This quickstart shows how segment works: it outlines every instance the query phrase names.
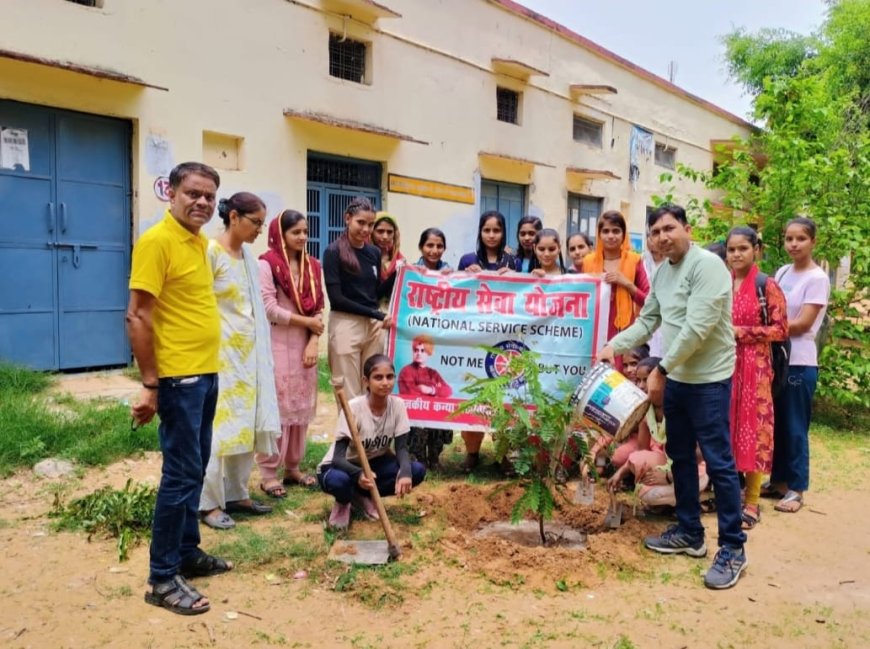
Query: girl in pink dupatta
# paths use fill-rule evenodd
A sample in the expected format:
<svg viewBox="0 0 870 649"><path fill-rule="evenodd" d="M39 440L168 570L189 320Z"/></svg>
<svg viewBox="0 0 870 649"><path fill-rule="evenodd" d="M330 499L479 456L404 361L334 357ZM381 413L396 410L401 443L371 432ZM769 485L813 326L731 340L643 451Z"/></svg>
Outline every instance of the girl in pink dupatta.
<svg viewBox="0 0 870 649"><path fill-rule="evenodd" d="M316 413L318 342L324 328L322 317L324 302L321 267L318 261L307 254L308 226L306 218L295 210L286 210L269 224L268 251L260 256L260 281L267 317L272 324L271 337L281 429L278 454L270 456L258 454L256 458L263 480L260 488L271 497L280 498L287 496L285 486L294 484L312 487L316 482L315 477L301 473L300 463L304 455L308 426ZM279 481L277 471L283 466L283 481Z"/></svg>
<svg viewBox="0 0 870 649"><path fill-rule="evenodd" d="M745 474L746 489L742 516L744 529L752 529L760 520L759 498L763 476L770 473L772 464L774 414L771 387L773 376L770 349L770 342L784 340L788 334L785 296L772 278L766 278L764 293L767 305L768 325L764 325L756 285L759 268L754 264L759 248L757 233L749 227L738 227L731 230L726 241L727 262L732 271L734 296L732 317L736 341L736 365L733 379L730 419L732 444L737 470Z"/></svg>

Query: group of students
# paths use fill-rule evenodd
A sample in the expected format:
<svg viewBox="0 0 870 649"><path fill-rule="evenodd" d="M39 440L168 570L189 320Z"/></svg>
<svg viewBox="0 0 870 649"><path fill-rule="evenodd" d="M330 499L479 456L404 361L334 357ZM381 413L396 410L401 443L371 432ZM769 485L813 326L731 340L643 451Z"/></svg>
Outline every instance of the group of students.
<svg viewBox="0 0 870 649"><path fill-rule="evenodd" d="M401 248L398 219L376 210L366 198L355 198L345 207L345 231L324 251L323 266L307 253L308 222L300 212L286 210L268 224L268 251L260 258L254 278L241 243L252 243L266 221L265 205L255 195L242 192L222 201L218 209L226 230L208 247L222 321L221 386L212 453L201 505L204 522L215 527L232 527L231 512L265 513L269 508L250 499L245 486L255 460L259 464L262 491L274 498L284 497L289 484L319 485L337 498L329 523L346 528L352 502L370 519L378 514L364 493L368 485L354 466L355 454L347 444L347 423L340 414L338 445L334 443L313 477L300 472L308 425L316 412L318 339L326 330L331 374L342 377L363 436L372 436L373 457L388 456L397 460L379 468L378 483L390 492L402 493L423 479L426 468L439 468L439 452L452 441L452 432L411 428L400 398L376 399L371 372L377 372L379 390L395 385L395 371L383 355L386 332L392 325L387 306L399 266L408 262ZM751 529L760 519L759 496L776 494L780 511L798 511L809 482L808 427L817 372L815 336L823 317L830 289L827 275L811 258L817 232L811 220L797 217L786 226L785 247L793 262L759 283L760 242L755 231L744 227L731 230L724 245L733 283L733 326L737 347L731 406L732 446L738 469L745 477L744 526ZM575 272L598 273L611 288L608 340L633 323L650 289L650 278L664 259L649 239L643 256L630 249L626 221L618 211L606 211L598 220L596 242L580 232L568 236L563 253L560 235L535 216L525 216L518 224L515 249L510 247L504 216L494 210L480 216L475 250L461 256L457 270L469 272L526 272L538 277ZM652 417L616 453L617 482L630 470L648 487L667 480L667 471L649 471L662 465L664 422ZM427 227L419 236L417 265L433 271L452 272L443 258L448 243L442 230ZM781 393L774 399L770 342L791 338L790 374ZM264 359L273 370L280 434L277 448L268 449L270 383L261 377ZM462 468L471 472L479 463L483 433L462 431L467 454ZM663 353L655 336L649 343L649 359L640 363L641 373L650 371ZM629 355L615 360L617 368L634 375L637 360ZM396 452L388 453L381 440L387 430ZM268 360L263 344L268 329L271 348ZM331 308L326 326L323 311L327 298ZM254 400L250 385L263 391ZM637 452L657 454L643 457L628 458Z"/></svg>
<svg viewBox="0 0 870 649"><path fill-rule="evenodd" d="M218 173L204 164L191 162L178 165L170 174L169 207L163 219L141 236L133 252L126 328L143 378L140 393L130 412L135 423L145 424L158 414L163 467L152 532L147 602L183 614L204 613L210 602L186 580L228 572L232 563L201 551L198 518L219 530L233 527L233 513L266 514L272 508L251 498L247 487L254 463L259 465L262 492L274 498L286 497L288 485L318 485L336 499L329 524L346 528L354 504L367 519L378 515L367 493L375 486L382 495L407 495L435 465L448 433L435 440L424 430L425 452L417 449L403 400L392 394L396 380L395 366L383 353L385 333L393 324L386 308L402 257L397 219L375 211L366 199L353 199L344 213L345 230L325 251L322 265L307 254L308 222L301 213L286 209L268 224L268 250L256 260L248 248L267 224L266 204L254 194L240 192L217 203ZM600 216L595 247L581 236L571 236L566 244L574 272L598 273L612 288L608 329L618 333L597 353L598 359L615 362L647 389L654 406L632 444L621 451L642 481L659 468L666 455L671 458L678 524L643 542L652 550L702 557L707 553L697 509L696 444L700 444L717 497L721 548L704 582L712 588L732 587L746 565L740 517L747 528L759 521L758 495L778 496L777 510L798 511L809 480L808 430L818 362L814 337L824 316L830 287L827 275L812 259L817 229L810 219L794 218L784 231L785 248L793 261L770 278L760 275L755 262L761 251L753 229L732 229L726 242L727 271L717 258L691 244L691 230L682 207L667 205L648 217L649 247L642 257L628 248L625 219L612 211ZM468 272L527 272L538 277L565 272L558 233L529 216L520 224L516 252L508 249L504 217L494 211L480 217L476 249L462 257L459 269ZM376 472L371 481L362 474L343 412L334 441L312 477L301 471L308 426L316 411L318 348L326 331L332 375L343 377L364 449ZM442 259L447 242L443 232L430 227L420 236L418 265L434 271L449 271ZM791 342L790 367L776 395L770 343L788 336ZM464 433L467 469L477 465L482 434ZM647 341L660 361L615 357ZM217 207L225 230L210 241L200 232ZM733 456L747 481L742 506ZM417 355L431 354L431 340L419 339ZM667 348L658 352L654 333L662 328ZM667 414L672 434L665 438L663 412ZM323 313L327 297L332 308L326 324ZM761 477L770 470L771 482L761 486Z"/></svg>

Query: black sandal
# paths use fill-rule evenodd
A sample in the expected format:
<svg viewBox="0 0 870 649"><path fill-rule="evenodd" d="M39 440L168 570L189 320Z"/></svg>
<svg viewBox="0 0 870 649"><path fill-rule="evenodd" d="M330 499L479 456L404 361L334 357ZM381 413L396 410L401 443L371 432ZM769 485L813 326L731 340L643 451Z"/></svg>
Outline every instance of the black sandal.
<svg viewBox="0 0 870 649"><path fill-rule="evenodd" d="M220 558L208 554L200 549L197 549L183 561L179 572L183 577L188 578L207 577L222 574L233 570L233 565Z"/></svg>
<svg viewBox="0 0 870 649"><path fill-rule="evenodd" d="M154 585L152 591L145 593L145 601L152 605L165 608L171 612L182 615L196 615L205 613L210 610L210 603L194 608L195 603L206 598L188 583L182 575L176 575L172 580Z"/></svg>

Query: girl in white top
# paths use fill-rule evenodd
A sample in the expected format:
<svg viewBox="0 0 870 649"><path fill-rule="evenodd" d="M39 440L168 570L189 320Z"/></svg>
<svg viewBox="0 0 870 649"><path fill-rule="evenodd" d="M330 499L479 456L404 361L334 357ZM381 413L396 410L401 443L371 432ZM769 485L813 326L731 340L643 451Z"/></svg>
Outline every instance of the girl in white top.
<svg viewBox="0 0 870 649"><path fill-rule="evenodd" d="M401 498L423 481L426 471L422 463L410 460L408 445L410 426L404 402L401 398L392 394L396 378L394 366L388 356L376 353L365 361L363 369L363 384L366 394L350 399L349 405L374 476L374 485L363 473L344 412L340 414L335 439L317 469L317 477L323 491L334 496L336 501L329 518L329 527L340 530L348 528L352 503L369 520L379 520L377 509L368 494L371 487L376 486L381 497L395 494ZM391 442L396 452L390 450Z"/></svg>
<svg viewBox="0 0 870 649"><path fill-rule="evenodd" d="M780 498L775 508L779 511L793 513L801 509L804 492L809 486L809 450L808 433L812 410L812 402L818 375L818 363L815 337L823 321L830 293L830 281L827 274L811 259L816 240L816 225L811 219L800 217L791 220L787 225L785 233L785 247L793 263L783 266L775 275L786 298L789 336L791 347L788 382L774 401L774 447L771 480L762 490L762 496Z"/></svg>

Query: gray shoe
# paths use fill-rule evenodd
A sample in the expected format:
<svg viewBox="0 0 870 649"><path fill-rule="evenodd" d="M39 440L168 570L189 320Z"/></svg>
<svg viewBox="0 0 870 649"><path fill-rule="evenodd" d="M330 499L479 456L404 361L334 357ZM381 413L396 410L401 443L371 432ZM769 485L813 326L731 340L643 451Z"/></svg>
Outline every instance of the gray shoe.
<svg viewBox="0 0 870 649"><path fill-rule="evenodd" d="M706 556L707 550L703 536L695 538L680 529L678 525L672 525L659 536L649 536L644 539L644 545L649 549L664 554L686 554L692 557L699 558Z"/></svg>
<svg viewBox="0 0 870 649"><path fill-rule="evenodd" d="M731 548L727 546L722 546L715 556L714 561L705 576L704 582L705 586L711 589L727 589L735 585L748 564L744 548Z"/></svg>
<svg viewBox="0 0 870 649"><path fill-rule="evenodd" d="M203 513L201 515L202 522L213 529L224 530L235 528L235 522L224 510L216 509L207 514Z"/></svg>

